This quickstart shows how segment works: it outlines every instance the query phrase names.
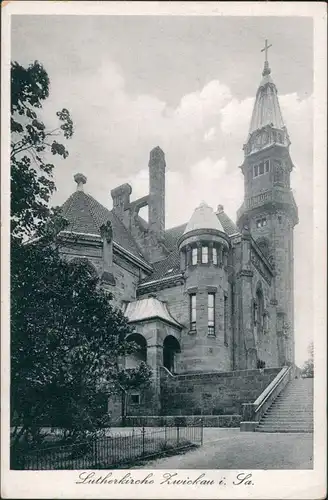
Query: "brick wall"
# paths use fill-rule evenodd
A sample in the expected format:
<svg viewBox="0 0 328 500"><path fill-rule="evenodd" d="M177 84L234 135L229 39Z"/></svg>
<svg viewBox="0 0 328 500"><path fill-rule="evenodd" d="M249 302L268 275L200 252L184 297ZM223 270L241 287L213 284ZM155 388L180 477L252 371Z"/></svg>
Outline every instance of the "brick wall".
<svg viewBox="0 0 328 500"><path fill-rule="evenodd" d="M230 415L234 414L241 415L241 403L254 402L256 399L274 378L279 371L279 368L271 368L263 371L257 370L245 370L221 373L203 373L171 376L165 369L161 369L161 406L163 415L196 415L205 414L209 415L222 414Z"/></svg>

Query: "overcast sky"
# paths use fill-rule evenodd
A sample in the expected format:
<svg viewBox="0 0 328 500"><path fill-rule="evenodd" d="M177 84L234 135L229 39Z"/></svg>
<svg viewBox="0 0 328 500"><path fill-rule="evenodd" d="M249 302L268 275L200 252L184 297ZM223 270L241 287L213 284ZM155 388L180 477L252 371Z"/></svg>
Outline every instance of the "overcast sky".
<svg viewBox="0 0 328 500"><path fill-rule="evenodd" d="M42 62L50 77L52 91L43 111L46 126L56 125L55 111L64 107L70 110L75 126L74 138L66 144L71 155L64 161L56 161L55 178L57 190L52 203L61 204L75 189L73 174L83 172L88 178L85 190L106 206L112 208L110 190L123 182L129 182L133 189L131 200L148 193L148 166L149 150L158 145L165 151L167 168L166 224L170 227L188 220L196 206L203 200L215 209L218 204L223 204L228 214L234 221L243 196L243 177L238 167L243 161L242 146L246 139L255 95L261 76L264 58L261 52L266 37L271 44L269 59L273 78L277 86L283 115L292 143L290 150L295 167L291 180L299 212L300 223L295 230L295 315L296 361L301 362L307 357L307 347L313 333L312 276L312 238L313 216L312 183L312 118L313 62L312 24L311 18L243 17L69 16L12 16L12 59L24 65L35 60Z"/></svg>

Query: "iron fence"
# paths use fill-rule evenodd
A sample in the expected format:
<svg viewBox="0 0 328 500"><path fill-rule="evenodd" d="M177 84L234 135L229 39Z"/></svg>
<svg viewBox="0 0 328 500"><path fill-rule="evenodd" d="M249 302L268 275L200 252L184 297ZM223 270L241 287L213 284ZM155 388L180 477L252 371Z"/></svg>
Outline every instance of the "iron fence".
<svg viewBox="0 0 328 500"><path fill-rule="evenodd" d="M179 425L159 428L135 428L130 431L118 432L110 432L110 435L77 443L69 444L53 445L32 450L11 458L11 468L21 470L57 470L99 469L106 469L126 464L131 464L139 459L144 459L148 457L154 457L164 452L173 452L203 444L203 426L201 421L199 426L191 426L183 427Z"/></svg>

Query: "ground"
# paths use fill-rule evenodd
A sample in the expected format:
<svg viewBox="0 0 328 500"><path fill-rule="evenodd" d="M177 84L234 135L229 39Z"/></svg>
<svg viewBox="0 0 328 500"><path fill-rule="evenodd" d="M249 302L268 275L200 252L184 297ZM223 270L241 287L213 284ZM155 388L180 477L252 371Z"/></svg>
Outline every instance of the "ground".
<svg viewBox="0 0 328 500"><path fill-rule="evenodd" d="M197 449L189 451L184 454L148 461L141 465L137 465L132 468L161 469L313 469L313 433L266 433L242 432L238 429L204 428L204 446Z"/></svg>

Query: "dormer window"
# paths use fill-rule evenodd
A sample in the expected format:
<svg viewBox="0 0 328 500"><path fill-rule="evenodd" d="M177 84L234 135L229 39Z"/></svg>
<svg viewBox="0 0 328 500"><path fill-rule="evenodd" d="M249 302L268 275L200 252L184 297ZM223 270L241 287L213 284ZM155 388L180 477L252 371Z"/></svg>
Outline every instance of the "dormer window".
<svg viewBox="0 0 328 500"><path fill-rule="evenodd" d="M197 265L198 257L198 251L197 247L193 247L192 250L192 265Z"/></svg>
<svg viewBox="0 0 328 500"><path fill-rule="evenodd" d="M202 262L203 264L207 264L208 262L208 246L202 246Z"/></svg>

